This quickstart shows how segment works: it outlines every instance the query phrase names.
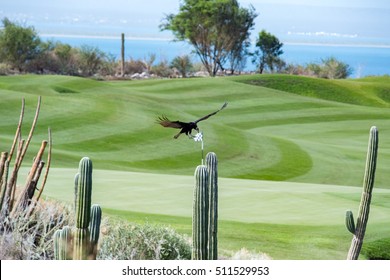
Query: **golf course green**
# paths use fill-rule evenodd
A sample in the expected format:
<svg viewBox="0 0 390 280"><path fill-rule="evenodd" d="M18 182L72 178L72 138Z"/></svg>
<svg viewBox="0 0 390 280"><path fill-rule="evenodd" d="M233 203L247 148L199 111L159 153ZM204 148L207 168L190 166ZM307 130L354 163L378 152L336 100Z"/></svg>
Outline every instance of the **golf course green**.
<svg viewBox="0 0 390 280"><path fill-rule="evenodd" d="M224 101L228 102L227 108L198 124L204 138L204 155L211 150L218 155L219 190L219 250L226 255L244 248L254 252L262 252L275 259L345 259L352 236L344 225L345 211L350 209L357 215L361 194L370 126L376 126L379 131L379 143L377 169L370 214L364 245L390 237L390 77L369 77L360 79L332 80L283 75L255 75L228 77L123 81L102 81L75 77L42 75L0 76L0 151L9 151L18 121L22 98L26 100L25 120L21 137L26 138L33 118L38 96L42 96L41 112L26 162L33 158L42 140L47 139L47 128L51 127L53 140L52 164L44 194L48 197L67 202L73 202L73 181L80 159L85 156L91 157L94 165L93 184L93 202L102 205L104 214L142 223L156 223L169 226L191 237L192 194L194 169L202 162L201 144L183 135L173 140L177 130L163 127L156 123L156 117L163 115L174 121L193 121L220 108Z"/></svg>

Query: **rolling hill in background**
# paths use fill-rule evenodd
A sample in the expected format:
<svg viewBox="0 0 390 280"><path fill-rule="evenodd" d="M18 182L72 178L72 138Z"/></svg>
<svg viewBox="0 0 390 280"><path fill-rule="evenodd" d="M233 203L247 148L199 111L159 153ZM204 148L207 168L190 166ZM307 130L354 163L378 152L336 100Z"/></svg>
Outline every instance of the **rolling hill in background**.
<svg viewBox="0 0 390 280"><path fill-rule="evenodd" d="M190 234L193 175L196 166L201 163L201 145L183 135L175 141L176 130L164 128L155 123L157 116L164 114L172 120L190 121L218 109L225 101L229 102L227 109L198 124L204 136L205 153L212 151L218 155L220 184L220 244L223 250L236 250L245 246L264 252L275 258L311 259L345 258L351 237L344 225L345 210L352 209L356 214L360 198L370 126L377 125L379 132L379 151L372 209L367 234L368 242L390 237L389 227L390 189L389 183L390 165L390 76L345 80L326 80L294 76L274 75L225 77L210 79L148 80L134 81L100 81L75 77L27 75L0 77L0 151L9 150L19 117L21 98L26 100L25 126L22 132L25 138L33 117L38 96L42 96L42 109L30 151L37 151L42 139L47 139L47 127L51 128L53 136L52 167L45 192L47 196L71 202L73 198L73 177L77 170L79 160L84 156L90 157L94 164L94 201L102 205L107 213L124 217L130 220L156 222L171 225L182 233Z"/></svg>

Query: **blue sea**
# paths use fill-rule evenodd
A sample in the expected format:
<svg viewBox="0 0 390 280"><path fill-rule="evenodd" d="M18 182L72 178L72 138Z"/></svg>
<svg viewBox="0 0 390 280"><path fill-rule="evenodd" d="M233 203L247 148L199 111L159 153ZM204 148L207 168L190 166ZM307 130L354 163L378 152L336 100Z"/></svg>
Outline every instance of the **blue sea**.
<svg viewBox="0 0 390 280"><path fill-rule="evenodd" d="M281 56L287 63L291 63L303 65L314 62L318 64L321 60L332 56L348 64L354 70L350 78L356 78L375 75L390 75L390 46L384 45L337 45L327 44L319 45L313 44L285 43L282 49L285 53ZM185 42L176 42L166 39L160 39L152 38L148 39L130 38L126 38L125 43L125 55L126 59L145 59L151 54L156 54L156 62L163 60L171 61L175 56L182 55L191 54L193 48ZM110 54L116 58L120 57L121 40L119 35L118 38L110 37L59 36L44 35L40 37L45 40L61 41L75 47L86 45L97 47L106 53ZM255 67L248 58L245 70L254 70ZM193 61L198 61L197 57L193 55Z"/></svg>

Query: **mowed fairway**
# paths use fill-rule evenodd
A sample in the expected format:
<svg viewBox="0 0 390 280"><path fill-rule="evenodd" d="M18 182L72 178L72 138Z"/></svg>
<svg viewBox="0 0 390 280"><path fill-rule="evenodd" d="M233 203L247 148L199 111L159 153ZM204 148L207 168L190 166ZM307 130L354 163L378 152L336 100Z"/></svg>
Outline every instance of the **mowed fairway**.
<svg viewBox="0 0 390 280"><path fill-rule="evenodd" d="M71 202L73 198L73 178L81 157L88 156L94 161L94 179L93 202L101 204L107 213L138 222L155 222L169 225L190 236L191 226L193 172L201 160L200 144L183 136L174 141L173 136L177 131L159 126L154 122L157 116L163 114L174 120L190 121L219 108L226 100L229 104L227 108L199 125L204 134L205 152L214 151L219 158L220 194L219 216L220 220L220 246L222 251L236 251L243 247L262 252L279 259L345 259L351 237L344 225L345 210L352 209L356 216L360 199L369 130L373 124L379 128L379 153L372 209L366 238L367 242L390 237L390 121L390 77L330 81L299 77L266 75L208 79L196 79L104 82L71 77L53 76L28 76L0 77L0 151L9 150L19 116L21 97L26 99L26 125L23 133L26 138L39 94L43 99L41 113L31 150L37 150L41 140L47 139L46 130L50 126L53 132L53 163L45 194L50 197Z"/></svg>

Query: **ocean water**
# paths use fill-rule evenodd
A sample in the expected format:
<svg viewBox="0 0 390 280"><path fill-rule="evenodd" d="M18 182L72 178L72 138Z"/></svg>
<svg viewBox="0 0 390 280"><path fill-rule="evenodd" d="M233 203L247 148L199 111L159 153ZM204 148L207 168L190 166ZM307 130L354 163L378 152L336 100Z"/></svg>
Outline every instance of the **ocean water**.
<svg viewBox="0 0 390 280"><path fill-rule="evenodd" d="M390 75L390 47L364 46L348 46L326 45L290 45L286 44L283 48L284 52L282 56L287 62L298 64L304 64L312 62L320 63L322 59L332 56L343 62L348 64L353 69L352 78L356 78L373 75Z"/></svg>
<svg viewBox="0 0 390 280"><path fill-rule="evenodd" d="M291 63L304 65L308 63L319 63L321 60L332 56L350 65L353 70L351 78L356 78L374 75L390 75L390 47L381 45L376 46L372 45L338 45L326 44L322 45L308 44L291 44L285 43L282 49L285 53L281 56L286 62ZM163 60L170 60L179 55L192 54L192 48L189 44L182 42L175 42L164 39L157 39L153 38L149 39L126 38L125 43L125 58L142 59L148 58L150 54L156 54L156 62ZM59 36L54 36L44 35L40 37L45 40L61 41L75 47L79 47L85 45L96 47L105 52L119 59L121 44L120 35L118 38L110 37ZM255 67L248 58L245 70L254 70ZM193 61L198 61L197 57L193 54Z"/></svg>

